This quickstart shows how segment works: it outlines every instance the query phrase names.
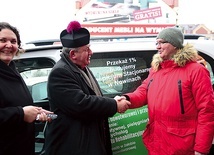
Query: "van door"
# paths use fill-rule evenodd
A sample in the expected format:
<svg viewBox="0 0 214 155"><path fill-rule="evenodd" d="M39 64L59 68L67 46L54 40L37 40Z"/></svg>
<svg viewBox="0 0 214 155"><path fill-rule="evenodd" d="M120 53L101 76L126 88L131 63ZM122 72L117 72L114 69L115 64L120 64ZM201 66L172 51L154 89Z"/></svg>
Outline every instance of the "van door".
<svg viewBox="0 0 214 155"><path fill-rule="evenodd" d="M92 71L98 82L101 88L102 92L104 96L112 97L126 93L134 91L142 82L148 75L152 58L157 51L131 51L123 52L125 51L117 52L113 52L111 51L103 53L94 53L91 60L89 67ZM142 134L145 128L148 121L148 117L147 113L148 111L146 106L136 109L131 109L127 110L125 114L117 114L113 117L109 118L110 131L113 154L124 155L131 155L129 154L138 155L147 154L147 151L142 142Z"/></svg>

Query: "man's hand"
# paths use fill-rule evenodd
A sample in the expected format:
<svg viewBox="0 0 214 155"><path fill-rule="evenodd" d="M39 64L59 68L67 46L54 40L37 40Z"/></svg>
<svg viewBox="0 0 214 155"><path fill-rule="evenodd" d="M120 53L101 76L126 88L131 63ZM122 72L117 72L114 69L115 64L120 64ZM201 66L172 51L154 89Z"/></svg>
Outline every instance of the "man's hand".
<svg viewBox="0 0 214 155"><path fill-rule="evenodd" d="M195 151L195 155L208 155L206 154L205 154Z"/></svg>
<svg viewBox="0 0 214 155"><path fill-rule="evenodd" d="M129 110L129 105L130 105L132 104L128 101L126 99L124 96L115 96L114 98L117 102L117 112L120 113L124 113L128 108Z"/></svg>

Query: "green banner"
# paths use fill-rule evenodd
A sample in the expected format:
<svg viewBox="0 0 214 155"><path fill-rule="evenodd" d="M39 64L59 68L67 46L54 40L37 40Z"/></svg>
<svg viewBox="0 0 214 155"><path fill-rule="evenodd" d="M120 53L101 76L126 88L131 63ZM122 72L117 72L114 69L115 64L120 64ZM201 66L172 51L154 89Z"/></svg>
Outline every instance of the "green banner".
<svg viewBox="0 0 214 155"><path fill-rule="evenodd" d="M109 122L111 139L113 154L116 155L147 155L147 151L142 141L142 134L145 128L148 121L148 110L146 106L143 106L145 107L135 109L127 110L125 113L121 114L116 114L113 118L109 118Z"/></svg>

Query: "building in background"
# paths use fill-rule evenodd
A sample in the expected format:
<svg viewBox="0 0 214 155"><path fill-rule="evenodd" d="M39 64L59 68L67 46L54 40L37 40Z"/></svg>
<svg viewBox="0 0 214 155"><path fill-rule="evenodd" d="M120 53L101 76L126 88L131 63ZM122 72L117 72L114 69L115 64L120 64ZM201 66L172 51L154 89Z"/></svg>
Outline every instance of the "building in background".
<svg viewBox="0 0 214 155"><path fill-rule="evenodd" d="M179 25L179 19L178 21L179 11L179 0L75 0L76 5L75 16L82 24L89 28L92 35L123 35L131 34L129 35L150 34L156 34L160 32L164 28L168 26L173 26L177 25L184 29L184 33L189 34L205 34L209 38L213 38L213 33L205 25L201 24L195 25L191 24ZM118 28L116 32L115 33L115 28Z"/></svg>
<svg viewBox="0 0 214 155"><path fill-rule="evenodd" d="M81 22L90 23L140 23L147 24L145 23L164 24L168 23L171 24L176 24L176 12L171 8L177 7L178 3L175 4L171 2L165 2L161 0L77 0L76 3L76 16Z"/></svg>
<svg viewBox="0 0 214 155"><path fill-rule="evenodd" d="M210 40L214 40L214 33L203 24L180 24L179 26L182 28L184 33L187 34L201 34L205 36L204 38Z"/></svg>

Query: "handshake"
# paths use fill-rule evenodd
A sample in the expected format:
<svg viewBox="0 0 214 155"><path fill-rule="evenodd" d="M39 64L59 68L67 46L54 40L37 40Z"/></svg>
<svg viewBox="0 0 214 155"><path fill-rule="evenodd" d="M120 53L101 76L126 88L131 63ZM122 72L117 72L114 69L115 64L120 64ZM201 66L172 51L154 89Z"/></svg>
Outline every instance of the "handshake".
<svg viewBox="0 0 214 155"><path fill-rule="evenodd" d="M120 113L124 113L128 108L129 110L129 107L131 104L128 100L127 101L125 96L115 96L114 99L116 100L117 104L117 112Z"/></svg>

